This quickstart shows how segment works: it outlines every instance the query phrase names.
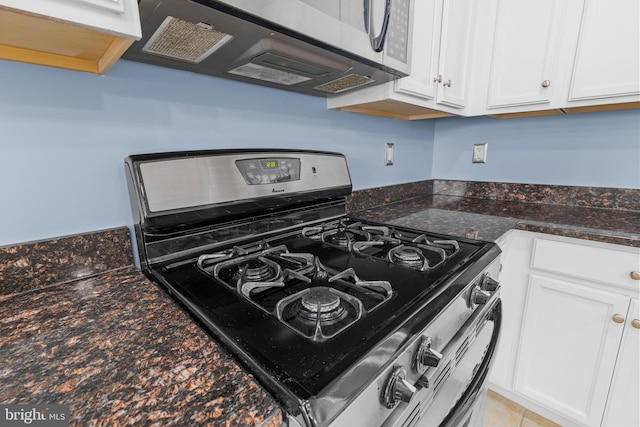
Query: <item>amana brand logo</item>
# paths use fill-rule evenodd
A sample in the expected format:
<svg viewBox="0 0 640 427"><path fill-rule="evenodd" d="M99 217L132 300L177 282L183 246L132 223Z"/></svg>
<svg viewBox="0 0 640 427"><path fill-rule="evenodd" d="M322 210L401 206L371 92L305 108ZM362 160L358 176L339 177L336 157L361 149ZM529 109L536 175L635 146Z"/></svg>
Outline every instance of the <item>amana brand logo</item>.
<svg viewBox="0 0 640 427"><path fill-rule="evenodd" d="M283 189L277 189L273 188L272 191L272 193L280 193L286 191Z"/></svg>
<svg viewBox="0 0 640 427"><path fill-rule="evenodd" d="M69 405L59 405L55 404L49 405L22 405L10 404L8 405L0 405L0 425L5 426L31 425L36 426L65 426L69 426Z"/></svg>

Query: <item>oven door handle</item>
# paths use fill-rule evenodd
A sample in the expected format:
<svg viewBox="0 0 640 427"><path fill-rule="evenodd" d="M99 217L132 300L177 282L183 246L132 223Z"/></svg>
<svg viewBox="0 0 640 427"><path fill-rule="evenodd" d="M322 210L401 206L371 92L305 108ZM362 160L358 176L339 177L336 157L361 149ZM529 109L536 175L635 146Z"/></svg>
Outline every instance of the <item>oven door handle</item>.
<svg viewBox="0 0 640 427"><path fill-rule="evenodd" d="M440 427L454 427L459 426L465 416L478 397L478 394L483 390L497 345L501 326L502 317L501 300L498 300L490 315L489 320L494 321L494 328L492 332L491 340L484 358L475 376L474 376L467 389L458 401L454 407L445 418L440 425Z"/></svg>

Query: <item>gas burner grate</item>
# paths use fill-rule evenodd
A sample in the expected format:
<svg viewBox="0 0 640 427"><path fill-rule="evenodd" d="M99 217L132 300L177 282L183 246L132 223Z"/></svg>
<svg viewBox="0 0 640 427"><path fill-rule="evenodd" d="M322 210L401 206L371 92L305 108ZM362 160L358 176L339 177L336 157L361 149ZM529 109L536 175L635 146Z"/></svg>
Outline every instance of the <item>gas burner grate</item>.
<svg viewBox="0 0 640 427"><path fill-rule="evenodd" d="M371 232L363 227L361 223L346 224L346 222L340 221L315 226L302 228L301 235L306 238L320 241L333 246L350 250L355 242L371 241L372 237Z"/></svg>
<svg viewBox="0 0 640 427"><path fill-rule="evenodd" d="M341 219L310 227L305 227L301 232L301 237L322 242L352 252L385 260L396 265L419 271L427 271L436 267L460 250L459 243L454 240L430 240L424 233L415 237L407 237L395 229L385 225L373 225L347 219Z"/></svg>
<svg viewBox="0 0 640 427"><path fill-rule="evenodd" d="M279 320L286 324L302 335L315 341L322 341L332 338L360 319L364 311L362 303L358 298L336 289L322 286L317 286L300 291L279 301L276 307L276 314Z"/></svg>
<svg viewBox="0 0 640 427"><path fill-rule="evenodd" d="M235 247L226 251L200 256L197 265L203 272L224 285L305 337L315 341L322 341L332 338L360 319L366 313L371 311L393 297L393 289L388 281L364 280L358 277L352 267L336 273L326 268L314 254L290 252L286 245L270 247L264 243L250 248Z"/></svg>
<svg viewBox="0 0 640 427"><path fill-rule="evenodd" d="M361 222L355 222L347 225L345 219L338 222L331 222L321 226L311 227L304 230L301 236L329 243L325 237L329 233L349 232L353 233L358 232L367 238L351 242L347 245L341 245L343 249L359 254L383 260L399 266L418 271L428 271L437 267L460 250L459 243L454 240L431 240L424 234L413 237L407 237L398 231L388 226L382 226L368 225Z"/></svg>

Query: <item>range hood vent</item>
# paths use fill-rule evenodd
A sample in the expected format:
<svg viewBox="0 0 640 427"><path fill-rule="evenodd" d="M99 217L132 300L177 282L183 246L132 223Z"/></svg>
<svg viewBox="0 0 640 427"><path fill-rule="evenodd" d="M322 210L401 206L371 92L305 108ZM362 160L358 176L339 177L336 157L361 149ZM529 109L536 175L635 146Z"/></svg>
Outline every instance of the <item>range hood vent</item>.
<svg viewBox="0 0 640 427"><path fill-rule="evenodd" d="M355 74L350 74L346 76L335 80L315 87L315 89L329 93L336 94L347 90L352 89L369 84L374 82L374 80L366 76L359 75Z"/></svg>
<svg viewBox="0 0 640 427"><path fill-rule="evenodd" d="M160 56L179 60L191 63L199 63L225 44L234 37L230 35L216 30L210 24L202 23L195 24L170 16L168 16L153 34L149 40L142 49L144 52Z"/></svg>

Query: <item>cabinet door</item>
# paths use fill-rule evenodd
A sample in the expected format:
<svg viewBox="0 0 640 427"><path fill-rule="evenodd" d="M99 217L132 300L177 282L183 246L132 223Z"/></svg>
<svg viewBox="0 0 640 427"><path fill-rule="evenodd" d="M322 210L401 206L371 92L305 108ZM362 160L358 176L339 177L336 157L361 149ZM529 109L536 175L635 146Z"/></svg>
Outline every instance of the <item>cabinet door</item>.
<svg viewBox="0 0 640 427"><path fill-rule="evenodd" d="M475 0L446 0L443 6L441 40L440 44L439 73L441 80L438 89L437 102L457 108L464 108L466 104L466 94L469 54L472 30L472 19Z"/></svg>
<svg viewBox="0 0 640 427"><path fill-rule="evenodd" d="M640 8L638 0L587 0L584 11L573 72L569 101L636 95L640 94L640 28L639 24Z"/></svg>
<svg viewBox="0 0 640 427"><path fill-rule="evenodd" d="M630 308L626 318L624 331L617 362L603 423L603 427L640 426L640 411L637 406L640 401L640 329L637 328L640 321L640 301L632 300Z"/></svg>
<svg viewBox="0 0 640 427"><path fill-rule="evenodd" d="M587 426L599 426L603 415L609 386L624 325L611 320L614 314L626 314L630 299L625 296L563 280L532 273L530 277L519 350L517 358L514 382L515 391Z"/></svg>
<svg viewBox="0 0 640 427"><path fill-rule="evenodd" d="M414 15L411 62L411 75L395 81L394 91L432 100L436 97L438 68L438 59L440 48L440 37L442 18L442 0L419 0L414 3Z"/></svg>
<svg viewBox="0 0 640 427"><path fill-rule="evenodd" d="M27 1L19 0L0 0L0 7L4 6L13 9L66 22L116 35L140 39L141 31L137 0L31 0ZM31 38L40 36L37 28L30 29L34 34Z"/></svg>
<svg viewBox="0 0 640 427"><path fill-rule="evenodd" d="M494 37L487 106L490 108L549 103L551 98L551 93L558 84L555 77L556 64L560 42L561 26L566 13L566 0L499 0L496 12L496 27Z"/></svg>

